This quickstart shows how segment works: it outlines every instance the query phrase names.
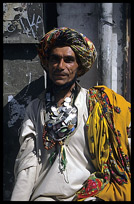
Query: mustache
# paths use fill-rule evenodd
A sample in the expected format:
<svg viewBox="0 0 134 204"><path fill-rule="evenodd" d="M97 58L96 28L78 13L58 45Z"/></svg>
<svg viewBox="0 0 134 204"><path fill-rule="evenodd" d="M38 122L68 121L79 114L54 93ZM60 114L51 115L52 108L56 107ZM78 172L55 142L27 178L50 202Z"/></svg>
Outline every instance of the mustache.
<svg viewBox="0 0 134 204"><path fill-rule="evenodd" d="M61 70L55 69L57 70L53 70L52 74L56 75L60 75L59 74L64 76L68 76L68 74Z"/></svg>

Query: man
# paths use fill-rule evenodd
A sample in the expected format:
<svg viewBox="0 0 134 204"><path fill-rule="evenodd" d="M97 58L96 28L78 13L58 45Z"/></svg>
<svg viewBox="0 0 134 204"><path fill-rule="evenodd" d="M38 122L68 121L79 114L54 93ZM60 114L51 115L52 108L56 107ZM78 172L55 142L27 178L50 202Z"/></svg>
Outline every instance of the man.
<svg viewBox="0 0 134 204"><path fill-rule="evenodd" d="M96 58L96 50L92 42L82 34L70 28L63 27L54 29L45 35L40 42L38 49L38 53L43 67L46 71L48 76L48 86L44 93L31 102L27 108L20 136L20 150L16 159L15 168L15 186L13 191L11 200L22 201L87 201L91 200L100 201L130 201L130 174L129 153L128 140L130 129L130 105L124 98L105 86L96 86L88 90L81 87L77 82L77 78L83 75L90 69Z"/></svg>

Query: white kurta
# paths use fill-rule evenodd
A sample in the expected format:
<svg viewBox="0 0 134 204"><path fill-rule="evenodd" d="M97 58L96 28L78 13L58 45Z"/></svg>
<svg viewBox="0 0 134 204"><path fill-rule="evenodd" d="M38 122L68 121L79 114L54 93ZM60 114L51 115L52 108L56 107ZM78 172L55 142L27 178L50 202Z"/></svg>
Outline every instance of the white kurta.
<svg viewBox="0 0 134 204"><path fill-rule="evenodd" d="M21 147L18 155L16 160L15 169L16 183L13 191L11 201L29 201L27 200L35 201L71 201L78 190L82 187L83 183L87 180L91 173L95 171L94 167L92 166L89 154L88 147L88 139L85 133L85 124L87 120L88 116L88 112L86 104L86 100L87 90L82 87L75 101L75 104L78 109L78 116L77 127L74 132L72 136L66 139L64 146L66 154L67 162L66 170L62 173L60 172L59 167L59 156L58 154L53 164L51 166L48 159L51 153L54 149L49 150L45 150L42 139L44 120L44 111L43 100L38 98L32 101L27 108L26 113L25 119L23 124L20 137L20 141Z"/></svg>

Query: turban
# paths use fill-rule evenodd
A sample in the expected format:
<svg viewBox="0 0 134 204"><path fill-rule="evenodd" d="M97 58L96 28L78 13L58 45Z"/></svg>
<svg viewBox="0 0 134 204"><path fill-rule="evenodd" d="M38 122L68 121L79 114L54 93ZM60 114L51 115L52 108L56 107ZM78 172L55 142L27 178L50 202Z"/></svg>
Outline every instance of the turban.
<svg viewBox="0 0 134 204"><path fill-rule="evenodd" d="M71 29L66 27L62 27L60 28L56 28L52 30L45 34L43 38L41 40L38 46L38 53L41 63L42 67L46 70L48 69L46 69L48 62L48 60L51 49L55 47L66 46L70 46L75 53L78 58L80 62L80 66L79 67L80 71L78 77L81 76L87 72L92 66L96 58L97 54L94 44L85 36L81 33L78 32L73 29Z"/></svg>

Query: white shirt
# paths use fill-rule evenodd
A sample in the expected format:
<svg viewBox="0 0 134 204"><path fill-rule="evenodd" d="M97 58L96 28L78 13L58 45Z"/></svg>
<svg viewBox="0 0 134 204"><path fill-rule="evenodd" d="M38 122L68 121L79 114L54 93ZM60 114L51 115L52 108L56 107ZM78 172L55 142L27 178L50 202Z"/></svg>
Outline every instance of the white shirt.
<svg viewBox="0 0 134 204"><path fill-rule="evenodd" d="M45 150L42 139L44 120L44 113L43 100L38 98L32 101L27 108L26 115L22 128L20 139L21 148L16 161L15 167L16 183L13 191L11 200L14 201L26 200L37 201L47 201L51 200L56 201L71 201L74 197L75 193L82 187L84 182L87 180L91 173L95 171L94 167L92 166L88 149L88 139L85 132L85 124L88 118L88 112L86 102L87 89L81 88L79 93L75 101L75 104L78 109L78 117L77 126L75 130L73 135L71 136L65 141L64 146L66 154L67 161L67 165L64 173L61 173L59 169L59 156L58 154L53 164L51 166L48 159L51 153L54 149L49 150Z"/></svg>

